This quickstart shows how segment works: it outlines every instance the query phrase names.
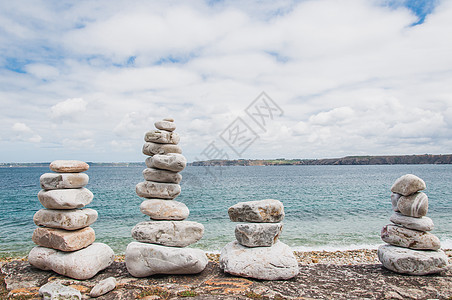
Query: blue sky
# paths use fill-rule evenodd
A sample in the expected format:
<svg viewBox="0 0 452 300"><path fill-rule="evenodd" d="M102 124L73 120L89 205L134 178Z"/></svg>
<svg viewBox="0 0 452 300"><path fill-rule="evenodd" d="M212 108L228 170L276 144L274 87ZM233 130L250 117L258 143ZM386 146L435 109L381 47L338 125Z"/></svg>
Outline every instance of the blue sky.
<svg viewBox="0 0 452 300"><path fill-rule="evenodd" d="M202 154L212 142L232 159L239 156L220 136L238 116L259 136L240 156L246 158L312 158L368 155L452 153L452 39L452 1L358 0L265 1L135 1L99 1L21 1L0 3L0 162L40 162L58 159L76 159L101 162L143 161L142 148L144 132L153 129L153 122L168 116L175 118L183 150L189 161L207 158ZM245 110L263 90L284 111L263 128L257 126Z"/></svg>

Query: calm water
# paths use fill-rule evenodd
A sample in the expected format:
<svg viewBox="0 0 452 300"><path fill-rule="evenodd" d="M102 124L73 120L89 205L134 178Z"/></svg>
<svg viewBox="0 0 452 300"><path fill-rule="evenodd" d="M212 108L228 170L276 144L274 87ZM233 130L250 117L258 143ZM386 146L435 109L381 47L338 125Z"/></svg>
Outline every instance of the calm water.
<svg viewBox="0 0 452 300"><path fill-rule="evenodd" d="M228 242L234 239L234 223L230 222L227 213L228 207L238 202L273 198L284 202L286 215L281 240L296 249L302 250L321 249L350 249L364 247L375 247L382 243L379 237L380 228L388 223L391 214L390 193L389 189L396 178L409 172L423 178L427 185L426 192L430 199L428 216L436 223L434 233L440 237L444 248L452 248L452 223L450 219L452 208L452 165L385 165L381 166L286 166L264 167L187 167L183 172L182 193L176 200L183 202L190 208L190 219L204 224L206 233L201 241L191 246L210 251L218 251ZM142 199L135 195L135 185L142 180L142 167L93 167L87 172L90 177L88 187L96 197L88 207L98 210L100 218L91 226L95 229L97 241L107 243L118 253L124 253L127 244L132 241L130 231L136 223L149 219L138 210ZM49 168L0 168L0 255L26 255L34 245L30 238L34 229L33 214L42 207L36 196L40 189L39 178L42 173L49 172Z"/></svg>

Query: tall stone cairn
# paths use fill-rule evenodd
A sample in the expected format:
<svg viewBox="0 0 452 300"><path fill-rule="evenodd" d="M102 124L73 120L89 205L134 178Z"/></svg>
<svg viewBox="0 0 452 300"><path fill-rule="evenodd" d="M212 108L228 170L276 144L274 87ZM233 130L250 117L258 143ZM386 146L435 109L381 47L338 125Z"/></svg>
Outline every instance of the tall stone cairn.
<svg viewBox="0 0 452 300"><path fill-rule="evenodd" d="M145 161L147 167L143 172L144 181L136 184L136 194L145 199L140 206L140 211L150 217L150 221L138 223L132 230L132 236L136 241L129 244L126 250L125 260L128 271L133 277L144 277L156 274L194 274L202 272L207 265L208 261L204 251L198 249L184 248L198 241L203 237L204 228L202 224L186 220L189 215L189 209L185 204L174 200L181 192L180 182L182 177L179 173L186 167L186 161L178 144L180 139L178 134L174 132L176 128L173 119L168 118L155 123L156 130L151 130L145 134L145 143L143 147L143 153L149 156Z"/></svg>
<svg viewBox="0 0 452 300"><path fill-rule="evenodd" d="M298 264L291 248L279 240L283 225L281 223L284 218L284 206L279 200L267 199L266 200L243 202L238 203L232 206L227 210L231 221L236 222L247 222L245 223L236 225L235 232L236 240L229 243L221 250L220 259L220 268L226 272L236 276L247 277L265 280L280 280L289 279L296 276L299 271Z"/></svg>
<svg viewBox="0 0 452 300"><path fill-rule="evenodd" d="M96 210L84 207L92 202L94 196L92 192L85 187L88 183L89 179L88 175L84 173L90 166L84 162L71 160L57 160L50 163L50 169L56 173L45 173L39 178L42 189L38 194L38 199L45 208L36 212L33 218L35 224L39 226L33 233L32 240L38 245L31 250L28 256L29 263L35 267L44 270L51 270L59 274L80 280L91 278L114 262L114 252L108 245L101 243L95 243L95 231L89 226L97 220L98 214Z"/></svg>
<svg viewBox="0 0 452 300"><path fill-rule="evenodd" d="M428 209L428 198L426 194L422 192L426 187L425 182L420 178L411 174L407 174L397 179L391 188L391 200L394 213L390 218L391 224L384 226L381 232L381 238L386 244L379 247L378 252L378 257L383 266L388 269L398 273L414 275L426 275L440 272L446 268L448 264L448 257L440 248L440 239L429 231L433 230L434 225L432 219L426 217Z"/></svg>

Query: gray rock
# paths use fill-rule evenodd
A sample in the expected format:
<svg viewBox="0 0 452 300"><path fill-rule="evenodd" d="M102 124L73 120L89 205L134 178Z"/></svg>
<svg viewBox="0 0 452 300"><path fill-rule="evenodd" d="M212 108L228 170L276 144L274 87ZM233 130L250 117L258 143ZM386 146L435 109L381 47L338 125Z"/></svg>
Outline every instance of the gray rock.
<svg viewBox="0 0 452 300"><path fill-rule="evenodd" d="M127 269L132 276L137 277L145 277L157 274L194 274L202 272L207 266L208 260L204 252L200 249L180 248L167 247L151 244L132 242L127 247L125 255L125 261Z"/></svg>
<svg viewBox="0 0 452 300"><path fill-rule="evenodd" d="M265 200L242 202L238 203L232 206L228 209L228 213L231 221L236 222L245 222L268 223L277 223L282 221L284 217L284 206L279 200L267 199Z"/></svg>
<svg viewBox="0 0 452 300"><path fill-rule="evenodd" d="M167 131L171 132L175 130L176 128L176 126L174 122L172 121L164 120L162 121L158 121L154 123L155 127L158 129Z"/></svg>
<svg viewBox="0 0 452 300"><path fill-rule="evenodd" d="M71 300L82 299L81 293L77 289L63 285L60 282L52 281L40 287L39 291L39 295L43 297L43 300L60 300L66 299Z"/></svg>
<svg viewBox="0 0 452 300"><path fill-rule="evenodd" d="M381 235L382 240L389 244L396 246L408 248L418 250L437 250L441 248L440 240L434 235L430 233L426 232L409 229L400 226L394 225L387 225L382 228Z"/></svg>
<svg viewBox="0 0 452 300"><path fill-rule="evenodd" d="M391 195L391 199L392 207L393 211L398 212L399 212L398 207L397 208L398 202L399 200L402 195L396 193L392 193Z"/></svg>
<svg viewBox="0 0 452 300"><path fill-rule="evenodd" d="M424 275L438 273L446 269L448 265L448 257L442 250L432 251L422 251L388 245L383 245L378 248L378 257L383 266L388 269L398 273L414 275Z"/></svg>
<svg viewBox="0 0 452 300"><path fill-rule="evenodd" d="M170 153L166 155L155 155L147 158L145 162L148 168L154 168L172 171L175 172L179 172L183 170L186 166L187 160L183 155L175 153Z"/></svg>
<svg viewBox="0 0 452 300"><path fill-rule="evenodd" d="M290 247L278 240L272 247L260 247L250 248L240 245L237 241L233 241L225 246L221 251L220 258L220 268L233 275L244 277L248 277L265 280L283 280L293 278L298 274L299 270L297 261Z"/></svg>
<svg viewBox="0 0 452 300"><path fill-rule="evenodd" d="M43 189L47 190L60 189L75 188L79 188L83 187L87 185L89 180L89 176L84 173L60 173L62 174L54 173L46 173L40 176L40 184Z"/></svg>
<svg viewBox="0 0 452 300"><path fill-rule="evenodd" d="M89 208L83 209L60 210L46 209L42 209L35 213L33 219L35 224L39 226L43 226L52 228L56 228L68 230L75 230L87 227L94 223L97 219L98 215L97 211Z"/></svg>
<svg viewBox="0 0 452 300"><path fill-rule="evenodd" d="M145 181L137 184L136 187L136 192L138 196L145 198L171 199L173 199L179 195L181 191L181 187L177 184L167 183L161 183L149 181Z"/></svg>
<svg viewBox="0 0 452 300"><path fill-rule="evenodd" d="M94 196L92 192L85 188L79 188L77 189L70 189L50 190L46 191L42 189L38 194L38 198L43 206L49 209L69 209L82 208L92 202Z"/></svg>
<svg viewBox="0 0 452 300"><path fill-rule="evenodd" d="M182 152L181 148L177 145L169 144L161 144L149 142L146 142L143 146L142 152L146 155L151 156L158 154L163 155L165 155L169 153L177 153L181 154Z"/></svg>
<svg viewBox="0 0 452 300"><path fill-rule="evenodd" d="M417 217L421 217L426 215L428 211L428 198L426 194L422 192L418 192L408 196L402 196L398 201L398 209L400 213L406 216Z"/></svg>
<svg viewBox="0 0 452 300"><path fill-rule="evenodd" d="M166 170L163 170L151 168L147 168L142 171L143 176L146 181L150 181L166 183L172 183L179 184L182 178L182 175L178 173Z"/></svg>
<svg viewBox="0 0 452 300"><path fill-rule="evenodd" d="M147 221L138 223L132 230L132 237L136 240L140 242L158 244L166 246L181 247L185 247L197 242L202 238L204 231L204 226L200 223L189 221Z"/></svg>
<svg viewBox="0 0 452 300"><path fill-rule="evenodd" d="M407 196L413 194L418 191L426 189L426 185L424 181L420 178L412 174L406 174L397 179L391 188L391 191L395 193L402 194L400 195Z"/></svg>
<svg viewBox="0 0 452 300"><path fill-rule="evenodd" d="M116 288L117 280L113 277L109 277L101 281L92 288L89 294L90 297L98 297L102 295L106 294Z"/></svg>
<svg viewBox="0 0 452 300"><path fill-rule="evenodd" d="M406 216L399 213L395 213L390 217L390 221L394 223L402 226L406 228L422 231L429 231L433 230L434 226L433 220L428 217L422 217L418 218Z"/></svg>
<svg viewBox="0 0 452 300"><path fill-rule="evenodd" d="M34 230L32 238L33 242L40 246L68 252L69 251L74 251L79 250L88 246L92 244L95 240L95 232L91 227L87 227L82 229L70 231L59 229L49 228L43 227L39 227Z"/></svg>
<svg viewBox="0 0 452 300"><path fill-rule="evenodd" d="M56 160L52 162L51 162L50 166L49 166L52 171L59 173L78 173L86 171L89 169L89 165L86 163L81 161L73 160Z"/></svg>
<svg viewBox="0 0 452 300"><path fill-rule="evenodd" d="M180 138L178 134L174 132L170 132L163 130L151 130L145 134L145 140L146 142L150 142L164 144L178 144L180 140Z"/></svg>
<svg viewBox="0 0 452 300"><path fill-rule="evenodd" d="M91 245L78 251L70 252L64 252L39 246L33 248L30 252L28 256L29 263L35 267L44 270L51 270L59 274L79 280L84 280L93 277L99 272L112 264L114 260L114 252L108 245L101 243L94 243Z"/></svg>
<svg viewBox="0 0 452 300"><path fill-rule="evenodd" d="M189 210L187 206L183 203L176 201L172 200L150 199L142 202L140 206L140 210L142 213L151 217L151 219L158 220L182 220L186 219L189 215Z"/></svg>
<svg viewBox="0 0 452 300"><path fill-rule="evenodd" d="M241 245L249 247L269 247L276 243L282 230L283 225L280 223L248 223L246 224L240 224L236 225L235 232L235 236L237 240Z"/></svg>

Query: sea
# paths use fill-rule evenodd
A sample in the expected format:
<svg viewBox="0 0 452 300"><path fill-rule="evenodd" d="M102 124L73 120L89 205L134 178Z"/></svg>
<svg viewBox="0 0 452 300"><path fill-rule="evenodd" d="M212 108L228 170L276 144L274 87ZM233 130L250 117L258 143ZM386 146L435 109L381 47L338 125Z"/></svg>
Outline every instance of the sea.
<svg viewBox="0 0 452 300"><path fill-rule="evenodd" d="M203 249L208 252L218 253L227 243L235 239L234 232L235 224L229 220L227 211L229 207L239 202L267 199L277 199L283 203L285 211L284 227L280 239L297 251L327 251L361 249L374 249L381 245L380 233L382 226L390 223L389 218L392 213L390 185L400 176L410 173L421 177L428 184L425 192L429 198L428 216L433 219L435 226L433 233L440 238L443 248L452 249L452 165L334 165L330 166L232 166L224 167L202 166L189 166L182 172L181 193L175 200L186 203L190 210L189 220L202 223L205 228L204 238L190 247ZM96 233L96 241L106 243L118 254L124 254L127 244L133 241L130 230L139 222L150 220L140 212L139 205L144 200L136 195L134 186L142 180L142 166L117 167L93 166L86 172L90 178L87 188L93 192L95 198L87 207L98 210L99 218L92 226ZM35 246L30 237L36 227L33 221L33 213L43 208L36 195L40 190L39 179L42 174L51 171L45 167L14 167L0 169L0 257L25 256Z"/></svg>

